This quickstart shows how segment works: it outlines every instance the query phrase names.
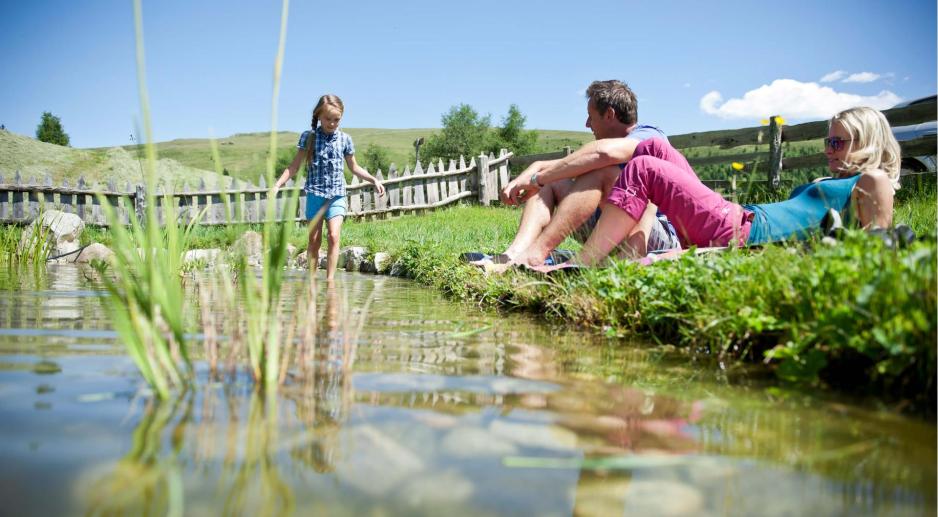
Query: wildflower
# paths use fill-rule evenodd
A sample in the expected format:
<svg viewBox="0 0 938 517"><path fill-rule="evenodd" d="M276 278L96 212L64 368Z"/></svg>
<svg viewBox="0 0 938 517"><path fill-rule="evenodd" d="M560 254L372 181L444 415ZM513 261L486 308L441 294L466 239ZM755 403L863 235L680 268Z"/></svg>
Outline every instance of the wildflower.
<svg viewBox="0 0 938 517"><path fill-rule="evenodd" d="M769 120L767 119L761 119L760 122L761 125L767 125L769 124Z"/></svg>
<svg viewBox="0 0 938 517"><path fill-rule="evenodd" d="M743 163L737 162L732 162L731 166L734 170L738 171L742 171L745 167Z"/></svg>
<svg viewBox="0 0 938 517"><path fill-rule="evenodd" d="M784 118L780 116L776 116L774 117L776 124L780 126L785 124L786 122Z"/></svg>

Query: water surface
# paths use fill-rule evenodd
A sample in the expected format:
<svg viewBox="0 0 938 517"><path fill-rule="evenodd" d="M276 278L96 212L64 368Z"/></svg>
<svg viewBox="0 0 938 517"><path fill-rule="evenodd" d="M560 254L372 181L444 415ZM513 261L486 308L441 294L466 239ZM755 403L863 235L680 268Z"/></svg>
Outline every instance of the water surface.
<svg viewBox="0 0 938 517"><path fill-rule="evenodd" d="M161 403L153 399L113 330L102 304L103 288L88 271L65 265L42 271L0 270L0 496L9 515L159 514L177 510L187 515L245 514L412 515L912 515L936 513L936 424L878 409L876 403L827 394L792 391L743 368L693 361L649 344L609 340L592 333L550 327L526 317L497 315L454 303L406 280L340 272L336 284L317 293L317 343L305 362L308 372L291 371L280 394L259 396L243 369L211 373L204 361L197 361L198 388ZM307 284L306 271L287 275L284 310L289 315ZM191 335L198 356L201 335Z"/></svg>

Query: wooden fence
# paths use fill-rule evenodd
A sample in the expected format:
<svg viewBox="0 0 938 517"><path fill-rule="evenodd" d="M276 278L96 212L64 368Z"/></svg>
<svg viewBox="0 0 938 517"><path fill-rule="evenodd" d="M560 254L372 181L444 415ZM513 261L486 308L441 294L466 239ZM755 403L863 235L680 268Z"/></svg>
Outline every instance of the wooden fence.
<svg viewBox="0 0 938 517"><path fill-rule="evenodd" d="M722 164L740 163L744 165L743 171L752 171L757 163L767 174L767 178L759 182L777 188L781 180L781 171L824 166L828 163L823 152L803 156L783 157L783 143L817 140L827 136L828 120L792 125L779 125L776 117L771 117L769 125L739 129L713 131L670 136L669 140L675 148L685 151L691 148L713 146L723 149L732 149L740 146L768 144L768 150L760 152L744 152L705 157L689 157L688 161L694 167ZM889 109L882 112L893 127L936 121L936 96L906 107ZM936 136L925 136L914 140L900 142L903 158L936 154ZM562 158L571 152L569 147L557 152L511 158L511 165L526 166L536 161ZM702 181L712 188L726 188L730 184L730 179Z"/></svg>
<svg viewBox="0 0 938 517"><path fill-rule="evenodd" d="M256 223L265 221L267 200L270 191L263 176L256 185L249 188L209 188L203 183L198 190L169 193L160 190L148 196L143 187L128 184L122 189L111 183L106 186L88 184L81 178L73 188L66 183L56 187L49 175L40 183L34 178L24 180L18 172L8 181L0 174L0 223L22 224L32 221L44 210L54 209L78 215L87 225L108 226L101 200L114 207L121 223L129 225L131 213L141 220L147 203L155 203L160 221L164 222L166 204L172 203L178 220L186 224L201 213L200 224ZM468 199L487 205L497 200L499 189L509 181L508 162L512 154L503 149L497 157L491 154L471 158L467 166L464 158L450 161L446 168L441 160L425 168L418 162L413 170L408 167L401 173L392 165L385 180L382 170L376 171L374 175L382 181L387 191L385 196L377 196L371 184L359 182L356 176L347 188L349 215L355 217L376 217L429 210ZM305 196L300 195L300 206L295 214L284 214L287 196L300 188L291 182L278 191L275 212L278 221L305 220Z"/></svg>

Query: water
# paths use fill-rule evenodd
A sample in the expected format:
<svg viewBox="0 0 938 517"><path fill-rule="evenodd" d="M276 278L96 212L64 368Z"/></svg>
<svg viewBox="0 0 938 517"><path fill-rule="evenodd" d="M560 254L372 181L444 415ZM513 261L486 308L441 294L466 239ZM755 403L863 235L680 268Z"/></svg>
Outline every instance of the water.
<svg viewBox="0 0 938 517"><path fill-rule="evenodd" d="M292 375L277 396L257 396L246 373L211 375L204 362L198 362L198 388L162 404L153 400L111 326L101 304L102 288L86 270L60 265L43 272L0 271L0 512L11 515L157 514L434 515L934 515L936 508L936 423L876 409L875 402L788 390L745 368L695 362L657 347L607 340L590 333L553 328L521 316L498 316L448 301L431 291L400 279L340 273L334 288L321 290L317 304L318 340L310 361L311 375ZM305 286L305 272L286 277L287 308Z"/></svg>

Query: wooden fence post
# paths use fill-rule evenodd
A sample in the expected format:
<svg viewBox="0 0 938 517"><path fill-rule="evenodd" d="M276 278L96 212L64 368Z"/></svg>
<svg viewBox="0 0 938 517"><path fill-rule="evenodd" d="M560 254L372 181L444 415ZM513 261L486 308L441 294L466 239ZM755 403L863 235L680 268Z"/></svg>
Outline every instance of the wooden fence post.
<svg viewBox="0 0 938 517"><path fill-rule="evenodd" d="M498 173L498 180L496 197L500 197L499 194L502 188L504 188L509 183L510 179L508 160L504 160L499 166ZM508 149L501 148L499 155L500 160L508 154Z"/></svg>
<svg viewBox="0 0 938 517"><path fill-rule="evenodd" d="M389 208L397 208L402 205L400 201L401 191L401 187L399 182L395 182L386 188ZM396 165L392 163L389 167L388 176L389 180L398 178L398 173Z"/></svg>
<svg viewBox="0 0 938 517"><path fill-rule="evenodd" d="M141 185L136 185L134 197L134 209L138 223L142 225L145 224L146 203L145 188Z"/></svg>
<svg viewBox="0 0 938 517"><path fill-rule="evenodd" d="M776 190L780 184L780 173L782 166L782 129L777 120L779 116L772 116L770 120L770 143L768 178L769 185L772 190Z"/></svg>
<svg viewBox="0 0 938 517"><path fill-rule="evenodd" d="M488 206L491 201L488 194L489 190L489 169L488 164L489 158L483 151L478 157L477 167L478 181L477 181L479 200L483 206Z"/></svg>
<svg viewBox="0 0 938 517"><path fill-rule="evenodd" d="M388 198L387 189L385 189L385 196L379 196L377 190L375 189L374 194L375 205L375 209L379 211L381 216L385 215L384 212L388 206ZM378 182L383 184L385 179L380 168L379 168L374 175Z"/></svg>

